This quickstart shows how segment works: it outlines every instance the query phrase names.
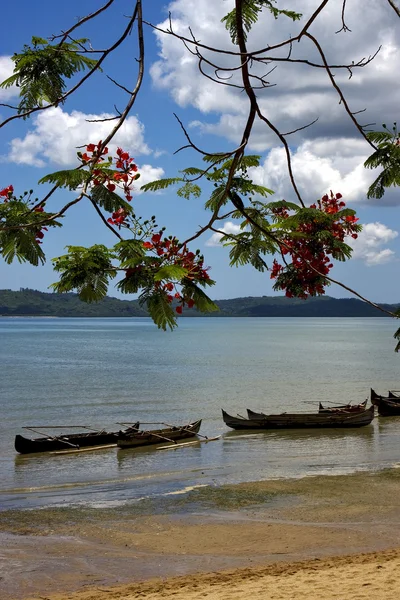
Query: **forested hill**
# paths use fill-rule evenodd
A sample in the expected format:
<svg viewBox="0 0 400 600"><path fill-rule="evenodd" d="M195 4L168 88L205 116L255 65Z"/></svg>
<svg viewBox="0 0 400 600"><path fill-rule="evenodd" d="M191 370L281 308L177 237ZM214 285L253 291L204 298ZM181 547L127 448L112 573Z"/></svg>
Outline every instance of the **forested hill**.
<svg viewBox="0 0 400 600"><path fill-rule="evenodd" d="M38 316L61 317L135 317L148 316L146 311L140 307L137 300L124 300L108 297L99 303L89 304L81 302L76 294L64 294L46 293L28 289L21 289L20 291L0 290L0 316ZM231 317L385 317L385 314L356 299L336 299L329 297L311 298L306 301L294 298L290 299L280 296L247 297L215 301L221 310L208 316ZM203 316L196 311L185 309L182 316ZM381 306L393 312L398 309L400 305L381 304Z"/></svg>

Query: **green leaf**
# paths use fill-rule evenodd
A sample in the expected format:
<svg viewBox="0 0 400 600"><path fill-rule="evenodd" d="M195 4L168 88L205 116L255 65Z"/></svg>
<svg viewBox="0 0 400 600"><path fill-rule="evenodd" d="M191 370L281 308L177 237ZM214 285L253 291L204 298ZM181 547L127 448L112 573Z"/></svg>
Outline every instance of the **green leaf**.
<svg viewBox="0 0 400 600"><path fill-rule="evenodd" d="M226 192L226 188L224 184L215 188L212 192L210 197L205 204L206 208L214 212L216 210L221 206L225 205L228 200L228 196Z"/></svg>
<svg viewBox="0 0 400 600"><path fill-rule="evenodd" d="M97 185L92 188L91 192L91 196L93 200L107 212L114 212L120 208L124 209L126 213L130 214L133 210L131 205L117 194L107 189L107 187L103 185Z"/></svg>
<svg viewBox="0 0 400 600"><path fill-rule="evenodd" d="M186 281L182 289L183 296L189 297L193 299L197 308L202 312L212 312L219 311L219 307L206 295L202 289L192 282Z"/></svg>
<svg viewBox="0 0 400 600"><path fill-rule="evenodd" d="M70 190L74 190L85 183L90 177L89 172L82 169L74 169L70 170L64 170L52 173L42 177L39 181L40 184L44 183L48 183L55 184L61 187L66 187L70 189Z"/></svg>
<svg viewBox="0 0 400 600"><path fill-rule="evenodd" d="M126 240L122 240L115 245L114 248L118 256L122 266L125 267L133 266L131 261L142 260L146 253L141 240L133 239L128 239Z"/></svg>
<svg viewBox="0 0 400 600"><path fill-rule="evenodd" d="M140 189L143 191L149 191L153 192L162 190L168 188L168 187L177 183L184 182L184 180L180 177L175 177L177 178L161 179L142 185Z"/></svg>
<svg viewBox="0 0 400 600"><path fill-rule="evenodd" d="M172 280L179 281L188 275L188 270L178 265L165 265L158 270L154 275L154 281L168 280Z"/></svg>
<svg viewBox="0 0 400 600"><path fill-rule="evenodd" d="M32 37L32 46L25 45L22 52L11 57L15 64L13 75L1 83L0 87L5 88L15 85L19 87L21 100L18 106L18 114L43 106L47 103L56 105L61 102L66 88L65 80L70 78L77 73L87 68L94 68L98 62L82 52L82 47L87 41L86 37L72 42L65 42L52 45L48 41L38 37Z"/></svg>
<svg viewBox="0 0 400 600"><path fill-rule="evenodd" d="M35 238L35 234L27 229L18 229L20 230L0 231L0 251L6 263L11 264L15 258L19 263L28 262L35 266L45 263L45 256L41 247L37 242Z"/></svg>
<svg viewBox="0 0 400 600"><path fill-rule="evenodd" d="M190 199L191 196L197 198L201 196L201 189L199 186L189 182L188 182L183 186L177 190L177 195L186 199Z"/></svg>
<svg viewBox="0 0 400 600"><path fill-rule="evenodd" d="M271 12L275 19L281 15L285 15L293 21L300 20L302 15L293 11L278 8L274 6L277 0L247 0L241 3L243 28L244 32L244 39L247 40L246 32L249 32L254 24L258 21L259 15L263 8L267 8ZM226 28L229 32L233 43L238 44L238 35L236 17L236 9L234 9L224 17L221 22L225 23Z"/></svg>
<svg viewBox="0 0 400 600"><path fill-rule="evenodd" d="M146 292L139 297L139 301L141 305L146 304L147 309L155 324L161 329L165 331L169 328L172 330L177 326L176 314L168 301L167 296L164 292L161 292L150 294Z"/></svg>
<svg viewBox="0 0 400 600"><path fill-rule="evenodd" d="M106 296L110 279L116 277L116 271L111 263L111 259L114 255L104 245L95 245L88 248L76 246L67 246L68 254L57 258L53 259L54 270L61 273L60 280L49 286L59 293L69 292L76 290L81 300L89 303L94 302L98 302Z"/></svg>

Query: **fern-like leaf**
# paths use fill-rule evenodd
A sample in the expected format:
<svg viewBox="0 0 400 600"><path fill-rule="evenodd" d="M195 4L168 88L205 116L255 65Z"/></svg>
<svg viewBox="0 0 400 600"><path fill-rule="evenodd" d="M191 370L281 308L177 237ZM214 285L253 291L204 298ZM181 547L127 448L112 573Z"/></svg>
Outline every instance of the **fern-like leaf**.
<svg viewBox="0 0 400 600"><path fill-rule="evenodd" d="M38 183L49 183L58 185L58 186L67 188L71 190L75 190L89 179L90 175L88 172L82 169L74 169L70 170L64 170L52 173L45 176L40 179Z"/></svg>
<svg viewBox="0 0 400 600"><path fill-rule="evenodd" d="M33 37L31 46L25 45L22 52L11 57L15 65L13 75L1 83L0 87L5 88L15 85L19 87L21 100L18 106L19 114L23 113L48 103L56 105L61 102L66 86L65 80L70 78L78 72L88 68L94 68L97 61L82 53L82 46L89 40L83 39L53 45L43 38Z"/></svg>
<svg viewBox="0 0 400 600"><path fill-rule="evenodd" d="M117 194L107 189L107 187L103 185L98 185L93 187L91 194L92 199L107 212L113 212L119 209L119 208L123 208L127 214L130 214L133 210L131 205Z"/></svg>
<svg viewBox="0 0 400 600"><path fill-rule="evenodd" d="M140 189L147 192L149 191L152 192L163 190L173 185L185 181L180 177L175 177L177 178L161 179L142 185Z"/></svg>
<svg viewBox="0 0 400 600"><path fill-rule="evenodd" d="M179 281L182 279L188 274L188 270L178 265L165 265L158 270L154 275L154 281L171 280Z"/></svg>
<svg viewBox="0 0 400 600"><path fill-rule="evenodd" d="M168 301L166 292L161 292L150 294L146 292L139 297L139 301L141 305L145 305L149 313L157 327L165 331L169 328L172 330L176 327L177 323L176 316L173 309Z"/></svg>
<svg viewBox="0 0 400 600"><path fill-rule="evenodd" d="M201 188L197 185L190 182L188 182L183 186L177 190L177 195L186 199L190 199L191 196L197 198L201 196Z"/></svg>

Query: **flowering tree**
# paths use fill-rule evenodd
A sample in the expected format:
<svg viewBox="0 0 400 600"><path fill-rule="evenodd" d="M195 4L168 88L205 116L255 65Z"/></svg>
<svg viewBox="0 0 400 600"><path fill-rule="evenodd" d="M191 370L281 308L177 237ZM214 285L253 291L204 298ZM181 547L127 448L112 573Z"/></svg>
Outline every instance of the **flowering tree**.
<svg viewBox="0 0 400 600"><path fill-rule="evenodd" d="M387 187L400 185L400 147L397 129L371 133L358 121L335 77L336 72L352 72L368 67L374 56L337 65L328 61L321 42L310 31L326 8L329 0L322 0L311 15L280 7L276 0L235 0L230 11L223 19L231 43L220 48L203 45L190 28L187 35L175 31L172 16L168 28L162 29L144 20L142 0L133 1L130 17L121 16L121 28L113 43L108 48L95 49L89 39L75 35L108 11L115 0L108 1L64 31L47 39L33 37L31 43L13 56L14 74L0 85L6 89L14 85L19 87L19 105L1 105L9 112L0 127L10 126L18 120L63 103L102 68L105 59L124 43L131 32L135 32L138 50L136 82L132 90L112 79L116 86L125 90L129 97L124 108L117 113L105 140L87 140L77 154L75 168L50 173L38 182L50 186L44 197L34 197L33 191L19 195L11 182L4 182L0 194L0 252L9 264L15 259L37 265L45 261L44 242L47 229L60 227L72 207L80 202L90 202L104 226L113 232L117 242L111 248L101 244L88 247L69 246L66 255L52 259L60 280L52 286L58 292L77 291L82 300L92 302L105 297L111 279L118 278L117 287L122 293L140 293L139 300L146 305L155 323L162 328L173 327L185 307L196 307L201 311L217 310L203 289L214 285L201 252L189 248L205 232L219 232L218 223L229 217L238 221L241 231L236 234L224 234L221 241L230 248L230 265L250 264L259 271L268 271L276 289L301 298L323 294L330 283L335 282L370 304L376 305L331 277L332 260L345 261L351 254L348 237L356 238L361 228L354 210L347 208L338 189L318 199L301 197L293 167L289 139L297 130L283 133L260 106L257 93L272 86L267 78L278 63L297 64L321 72L330 82L355 129L374 152L365 164L367 168L381 167L382 171L369 190L369 196L381 197ZM141 88L144 74L145 43L144 26L178 39L197 60L200 72L217 86L233 86L247 96L248 109L240 143L235 149L212 152L200 148L190 136L182 122L177 119L188 143L181 149L190 148L203 160L200 166L186 168L176 176L142 185L141 191L160 191L174 184L180 197L197 200L201 195L203 181L214 188L204 207L209 211L208 221L184 241L157 224L156 216L146 219L135 214L134 191L139 184L140 172L128 148L118 148L113 157L107 148L131 112ZM260 157L246 152L255 122L261 122L279 141L286 154L287 170L295 201L270 201L271 190L253 182L250 170L260 164ZM252 27L266 19L289 19L297 29L296 34L273 45L249 50L247 44ZM311 45L318 59L292 58L293 45L305 41ZM52 210L52 202L61 188L71 191L71 200L58 210ZM342 0L342 30L348 30L345 20L346 0ZM400 16L396 3L387 0L395 14ZM268 67L267 75L260 74L263 67ZM300 129L308 128L313 123L306 123Z"/></svg>

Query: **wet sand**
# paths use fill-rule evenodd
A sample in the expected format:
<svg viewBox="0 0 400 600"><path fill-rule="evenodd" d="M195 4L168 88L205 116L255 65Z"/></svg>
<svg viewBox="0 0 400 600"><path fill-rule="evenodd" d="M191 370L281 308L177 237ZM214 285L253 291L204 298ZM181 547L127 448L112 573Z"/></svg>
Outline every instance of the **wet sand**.
<svg viewBox="0 0 400 600"><path fill-rule="evenodd" d="M129 508L105 510L48 510L1 513L0 596L3 600L39 599L76 600L121 600L170 598L175 600L220 599L258 598L359 599L397 599L400 593L400 471L395 470L382 473L261 482L196 490L176 501L175 510L152 515Z"/></svg>

